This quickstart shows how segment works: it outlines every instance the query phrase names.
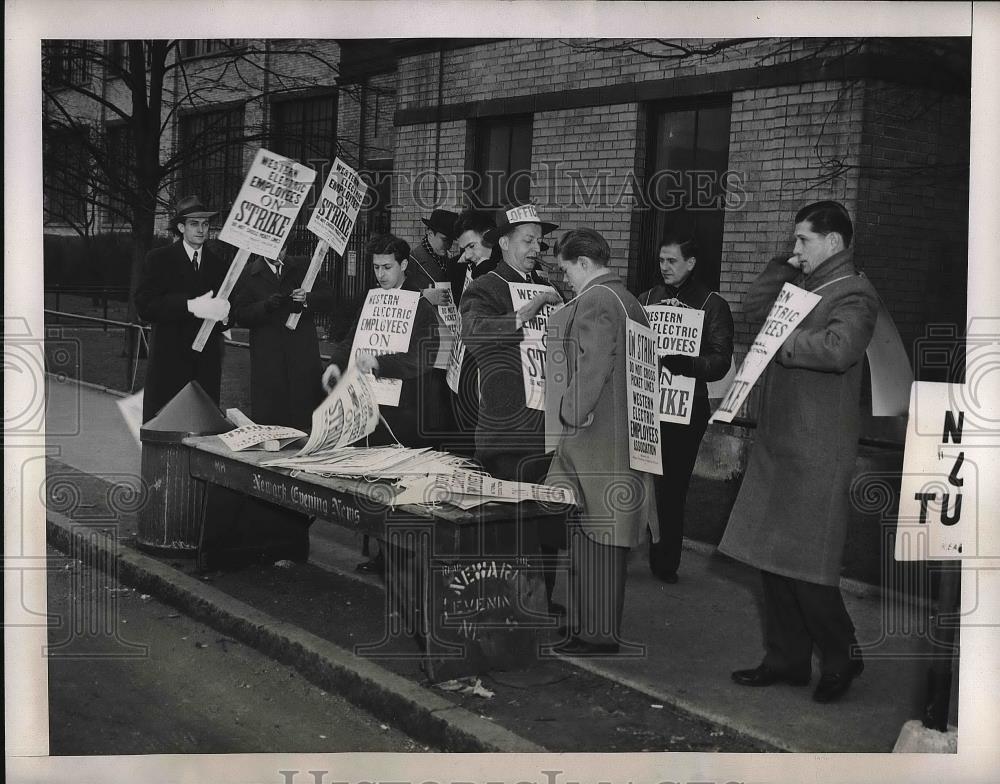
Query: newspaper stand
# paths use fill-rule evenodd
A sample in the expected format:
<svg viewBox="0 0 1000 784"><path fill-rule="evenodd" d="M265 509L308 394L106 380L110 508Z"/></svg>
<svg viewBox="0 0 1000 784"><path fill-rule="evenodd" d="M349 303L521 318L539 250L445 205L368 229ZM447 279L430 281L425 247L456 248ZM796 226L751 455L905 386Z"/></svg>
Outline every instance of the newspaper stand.
<svg viewBox="0 0 1000 784"><path fill-rule="evenodd" d="M195 557L205 494L204 484L190 477L189 452L181 443L187 436L217 434L232 429L233 425L224 418L212 400L195 381L188 384L151 420L141 428L141 478L148 491L147 501L138 512L137 545L144 550L165 555Z"/></svg>
<svg viewBox="0 0 1000 784"><path fill-rule="evenodd" d="M527 501L516 504L492 503L467 511L444 503L429 507L393 503L399 491L391 482L329 477L260 464L273 459L276 453L250 450L234 452L216 437L193 437L184 440L189 450L191 478L291 510L313 515L356 532L383 539L386 549L386 629L382 639L354 646L355 654L376 660L421 655L428 676L433 682L495 669L512 669L532 664L539 658L539 631L557 629L558 619L546 614L547 604L535 533L542 522L563 519L570 508L565 505L545 505ZM204 526L212 527L217 521L208 519Z"/></svg>

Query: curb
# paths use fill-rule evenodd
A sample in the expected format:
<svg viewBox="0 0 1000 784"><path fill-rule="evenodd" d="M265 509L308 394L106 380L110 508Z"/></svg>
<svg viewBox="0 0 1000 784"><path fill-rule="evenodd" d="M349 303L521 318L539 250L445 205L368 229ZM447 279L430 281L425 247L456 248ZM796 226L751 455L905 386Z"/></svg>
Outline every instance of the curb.
<svg viewBox="0 0 1000 784"><path fill-rule="evenodd" d="M328 691L338 693L353 704L392 724L413 738L451 752L501 752L542 753L548 750L448 701L417 684L287 622L281 621L200 581L143 554L123 546L97 526L79 523L50 510L47 514L47 541L62 551L87 560L89 564L180 609L187 614L297 670L302 675Z"/></svg>

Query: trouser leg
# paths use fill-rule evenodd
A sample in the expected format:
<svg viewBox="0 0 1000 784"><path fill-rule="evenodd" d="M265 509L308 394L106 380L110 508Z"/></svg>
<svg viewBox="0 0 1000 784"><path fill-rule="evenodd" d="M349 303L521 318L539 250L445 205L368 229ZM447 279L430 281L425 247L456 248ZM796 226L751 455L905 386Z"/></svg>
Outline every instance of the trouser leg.
<svg viewBox="0 0 1000 784"><path fill-rule="evenodd" d="M690 425L683 425L666 423L661 425L661 450L663 474L653 480L656 489L660 538L658 543L650 543L649 562L651 570L659 576L667 577L677 572L681 556L684 528L685 505L691 477L710 414L707 398L695 398Z"/></svg>
<svg viewBox="0 0 1000 784"><path fill-rule="evenodd" d="M812 640L808 631L799 602L795 583L800 582L771 572L761 571L764 601L765 665L774 670L793 670L807 673L811 668Z"/></svg>
<svg viewBox="0 0 1000 784"><path fill-rule="evenodd" d="M821 659L821 671L825 674L837 674L846 672L850 664L850 653L852 646L856 644L855 628L844 604L843 597L839 586L825 585L792 579L805 625L812 640L820 651Z"/></svg>
<svg viewBox="0 0 1000 784"><path fill-rule="evenodd" d="M618 643L623 612L628 548L598 543L587 536L579 525L572 525L570 533L570 560L571 616L574 620L573 629L576 636L588 642L599 643Z"/></svg>

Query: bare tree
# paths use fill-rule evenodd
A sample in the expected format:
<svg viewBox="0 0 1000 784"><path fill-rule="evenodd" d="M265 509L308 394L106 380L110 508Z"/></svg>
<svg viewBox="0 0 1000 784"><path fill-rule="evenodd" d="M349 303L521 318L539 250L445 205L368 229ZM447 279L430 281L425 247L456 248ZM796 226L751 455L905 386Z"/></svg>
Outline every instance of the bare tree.
<svg viewBox="0 0 1000 784"><path fill-rule="evenodd" d="M46 219L71 226L83 237L92 235L96 213L104 216L104 223L129 229L133 240L129 300L134 321L133 297L140 267L153 243L157 210L169 207L182 174L218 153L264 145L269 138L266 107L273 98L310 89L335 87L339 72L334 41L265 41L218 39L210 41L150 40L106 41L53 41L43 46L43 71ZM223 105L239 105L253 120L221 134L218 120L208 122L183 143L173 138L178 113ZM354 86L339 87L338 94L352 100L361 100ZM351 162L353 149L332 141L341 155Z"/></svg>

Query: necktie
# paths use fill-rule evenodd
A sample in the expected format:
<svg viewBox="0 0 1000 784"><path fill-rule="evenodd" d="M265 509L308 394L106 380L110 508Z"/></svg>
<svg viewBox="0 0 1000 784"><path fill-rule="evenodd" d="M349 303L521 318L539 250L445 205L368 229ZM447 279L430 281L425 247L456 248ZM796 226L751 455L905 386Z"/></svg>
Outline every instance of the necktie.
<svg viewBox="0 0 1000 784"><path fill-rule="evenodd" d="M282 276L283 270L283 262L279 261L275 261L275 271L276 277L280 280Z"/></svg>
<svg viewBox="0 0 1000 784"><path fill-rule="evenodd" d="M463 291L470 285L473 280L472 269L472 265L470 262L467 266L464 284L463 287Z"/></svg>
<svg viewBox="0 0 1000 784"><path fill-rule="evenodd" d="M198 271L199 267L199 251L196 250L193 255L192 261L195 271Z"/></svg>

